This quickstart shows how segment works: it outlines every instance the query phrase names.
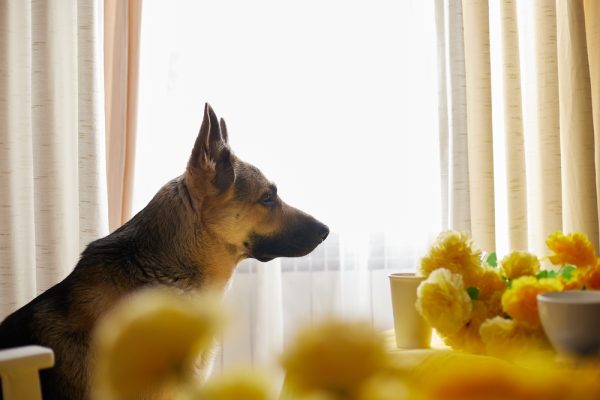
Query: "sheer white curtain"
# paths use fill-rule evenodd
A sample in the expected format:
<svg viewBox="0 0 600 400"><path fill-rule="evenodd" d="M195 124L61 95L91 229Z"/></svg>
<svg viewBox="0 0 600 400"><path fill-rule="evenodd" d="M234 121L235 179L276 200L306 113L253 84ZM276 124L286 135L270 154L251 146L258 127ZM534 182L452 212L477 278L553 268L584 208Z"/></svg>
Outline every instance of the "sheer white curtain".
<svg viewBox="0 0 600 400"><path fill-rule="evenodd" d="M15 1L0 1L0 299L0 320L67 275L76 263L80 252L87 243L107 233L103 135L104 125L101 53L102 42L100 25L102 13L101 6L94 0L70 1L19 0Z"/></svg>
<svg viewBox="0 0 600 400"><path fill-rule="evenodd" d="M290 203L311 213L330 226L332 233L326 242L305 258L276 260L266 264L250 261L239 266L228 294L236 313L231 335L225 339L219 361L220 368L240 363L270 362L295 332L298 326L332 314L369 319L378 330L393 326L387 273L412 270L441 226L441 213L436 89L435 21L432 2L419 0L357 2L310 0L299 2L264 0L249 2L225 0L171 2L145 1L142 19L137 157L134 196L134 212L142 208L162 184L183 171L202 118L203 103L207 101L228 123L232 148L241 158L256 165L278 185L281 196Z"/></svg>

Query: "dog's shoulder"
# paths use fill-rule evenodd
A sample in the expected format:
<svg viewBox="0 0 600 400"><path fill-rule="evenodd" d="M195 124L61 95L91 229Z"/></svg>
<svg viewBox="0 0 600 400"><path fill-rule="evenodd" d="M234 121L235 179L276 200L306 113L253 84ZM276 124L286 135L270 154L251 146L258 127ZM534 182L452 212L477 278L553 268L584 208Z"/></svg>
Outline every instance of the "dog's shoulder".
<svg viewBox="0 0 600 400"><path fill-rule="evenodd" d="M43 338L45 333L47 320L61 321L69 312L69 303L68 282L66 279L47 290L5 318L0 325L0 348L7 348L35 344L45 345Z"/></svg>

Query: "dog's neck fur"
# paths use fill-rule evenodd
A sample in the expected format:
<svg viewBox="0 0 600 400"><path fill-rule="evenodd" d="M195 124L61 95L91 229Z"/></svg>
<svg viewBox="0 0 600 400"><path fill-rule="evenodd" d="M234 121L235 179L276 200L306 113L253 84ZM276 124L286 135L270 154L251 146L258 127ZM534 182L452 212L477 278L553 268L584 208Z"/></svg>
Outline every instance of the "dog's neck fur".
<svg viewBox="0 0 600 400"><path fill-rule="evenodd" d="M155 282L188 290L200 287L225 288L240 258L227 249L227 244L221 241L202 226L199 212L195 208L181 176L166 184L155 196L150 203L130 220L110 235L91 244L83 254L80 264L93 264L100 260L86 260L86 254L97 254L99 249L106 249L100 252L108 258L109 263L123 272L130 274L141 284Z"/></svg>

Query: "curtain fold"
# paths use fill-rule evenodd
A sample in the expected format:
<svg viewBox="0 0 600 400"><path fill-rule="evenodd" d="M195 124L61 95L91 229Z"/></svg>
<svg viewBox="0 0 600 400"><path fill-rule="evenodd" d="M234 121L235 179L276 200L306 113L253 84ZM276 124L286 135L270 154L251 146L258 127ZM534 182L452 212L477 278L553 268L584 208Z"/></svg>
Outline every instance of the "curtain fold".
<svg viewBox="0 0 600 400"><path fill-rule="evenodd" d="M538 254L546 253L545 239L548 234L557 230L562 230L562 205L560 143L559 111L556 28L556 0L542 0L534 3L533 18L535 64L534 68L535 74L534 78L536 83L533 102L536 112L534 119L534 127L530 134L532 138L531 181L529 187L532 198L530 204L530 248Z"/></svg>
<svg viewBox="0 0 600 400"><path fill-rule="evenodd" d="M106 131L108 201L109 225L111 232L131 218L137 120L139 58L142 0L121 1L117 0L104 0L104 60Z"/></svg>
<svg viewBox="0 0 600 400"><path fill-rule="evenodd" d="M57 1L33 1L31 10L32 16L32 44L31 96L32 106L32 148L33 152L35 200L36 272L38 288L48 288L69 272L79 254L78 201L78 110L77 3ZM58 252L59 242L62 249Z"/></svg>
<svg viewBox="0 0 600 400"><path fill-rule="evenodd" d="M489 9L487 0L462 0L463 18L467 109L468 156L470 196L471 232L478 245L489 251L494 251L496 246L495 235L494 177L492 123L491 84L490 50L489 31Z"/></svg>
<svg viewBox="0 0 600 400"><path fill-rule="evenodd" d="M500 1L500 29L501 35L502 65L501 69L503 86L502 95L504 102L503 120L504 124L506 153L504 159L506 174L508 245L511 249L528 249L527 204L527 186L524 133L523 128L521 82L518 27L516 3L512 0Z"/></svg>
<svg viewBox="0 0 600 400"><path fill-rule="evenodd" d="M487 1L463 0L463 12L469 153L469 179L471 224L470 230L476 243L486 250L493 250L503 240L509 249L528 249L538 254L546 254L545 238L555 230L584 231L598 249L599 239L599 209L598 166L600 162L600 142L598 138L600 83L598 36L599 6L597 2L584 0L567 1L544 0L518 5L512 0L501 0L497 9L489 10ZM491 44L500 48L502 65L495 65L499 70L501 88L493 88L501 93L501 105L491 104L489 58L490 40L500 40ZM506 159L506 194L494 186L493 156ZM508 232L494 231L494 217L507 219ZM499 26L498 39L490 35L490 19ZM495 146L493 139L505 135L505 146ZM451 146L441 139L440 144L450 146L448 158L457 157ZM496 194L502 203L496 207L493 201ZM490 109L503 109L503 113L491 113ZM445 0L444 4L447 8L453 2ZM452 41L447 31L444 40ZM503 128L501 132L491 132L495 129ZM439 33L441 21L437 17Z"/></svg>
<svg viewBox="0 0 600 400"><path fill-rule="evenodd" d="M441 181L442 226L445 230L451 227L462 231L470 230L471 224L468 158L467 125L467 109L462 15L462 0L436 0L435 5L437 48L438 60L438 99Z"/></svg>
<svg viewBox="0 0 600 400"><path fill-rule="evenodd" d="M102 153L102 125L98 123L102 114L101 80L98 68L89 68L100 56L99 25L101 11L95 1L33 1L0 2L0 51L4 56L0 61L0 189L0 286L3 302L0 309L0 315L6 315L61 279L73 268L80 252L88 241L106 233L104 209L103 160L97 156Z"/></svg>
<svg viewBox="0 0 600 400"><path fill-rule="evenodd" d="M596 173L595 178L596 194L597 212L600 217L600 186L600 154L600 2L592 0L585 0L583 4L584 12L586 42L590 82L591 101L594 137L594 149L595 169Z"/></svg>
<svg viewBox="0 0 600 400"><path fill-rule="evenodd" d="M591 100L590 78L587 53L583 0L557 1L557 38L560 123L560 143L562 182L563 229L567 231L584 231L593 243L598 244L598 220L594 150L594 135Z"/></svg>
<svg viewBox="0 0 600 400"><path fill-rule="evenodd" d="M4 55L0 60L0 188L0 259L1 289L2 297L5 301L0 312L3 315L29 299L36 291L36 275L30 271L36 264L35 258L34 177L32 147L32 132L31 65L32 41L31 30L32 17L30 1L0 2L0 54ZM26 270L30 273L20 273Z"/></svg>

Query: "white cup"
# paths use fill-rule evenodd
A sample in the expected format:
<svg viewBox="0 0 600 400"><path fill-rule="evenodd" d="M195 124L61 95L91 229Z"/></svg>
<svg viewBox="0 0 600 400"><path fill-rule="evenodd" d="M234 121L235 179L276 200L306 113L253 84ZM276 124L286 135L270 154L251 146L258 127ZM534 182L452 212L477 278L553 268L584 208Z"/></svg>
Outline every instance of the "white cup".
<svg viewBox="0 0 600 400"><path fill-rule="evenodd" d="M544 293L537 296L539 315L546 334L557 351L569 354L583 356L600 356L600 291L571 291Z"/></svg>
<svg viewBox="0 0 600 400"><path fill-rule="evenodd" d="M418 285L426 278L410 273L393 273L389 275L390 283L396 342L398 348L409 349L426 348L430 348L432 330L431 326L425 321L416 309L417 289Z"/></svg>

